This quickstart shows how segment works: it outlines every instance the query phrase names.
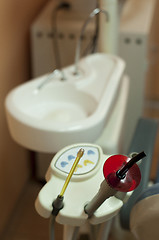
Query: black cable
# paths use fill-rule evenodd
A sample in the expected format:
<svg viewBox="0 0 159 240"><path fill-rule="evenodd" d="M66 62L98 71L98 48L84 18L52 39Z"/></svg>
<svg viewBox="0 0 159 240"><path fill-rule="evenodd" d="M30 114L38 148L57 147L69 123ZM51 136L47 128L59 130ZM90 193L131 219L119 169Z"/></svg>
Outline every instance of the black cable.
<svg viewBox="0 0 159 240"><path fill-rule="evenodd" d="M55 240L55 216L52 215L50 219L49 232L49 239L51 240Z"/></svg>
<svg viewBox="0 0 159 240"><path fill-rule="evenodd" d="M50 221L49 231L50 233L50 240L55 240L55 229L54 231L55 225L55 219L59 212L64 206L63 199L64 199L63 196L58 195L56 199L53 201L52 206L53 206L52 215Z"/></svg>
<svg viewBox="0 0 159 240"><path fill-rule="evenodd" d="M131 159L130 161L126 163L126 165L121 168L121 169L116 172L117 177L120 179L124 179L125 177L126 172L137 162L141 159L147 156L146 155L144 152L140 152L140 153L131 158Z"/></svg>
<svg viewBox="0 0 159 240"><path fill-rule="evenodd" d="M61 65L60 52L58 42L58 37L57 32L58 34L57 27L57 15L59 10L62 9L68 9L70 8L70 4L66 2L63 2L61 3L53 10L52 15L52 25L53 41L53 45L54 49L53 47L55 57L56 67L54 68L62 70L61 69Z"/></svg>

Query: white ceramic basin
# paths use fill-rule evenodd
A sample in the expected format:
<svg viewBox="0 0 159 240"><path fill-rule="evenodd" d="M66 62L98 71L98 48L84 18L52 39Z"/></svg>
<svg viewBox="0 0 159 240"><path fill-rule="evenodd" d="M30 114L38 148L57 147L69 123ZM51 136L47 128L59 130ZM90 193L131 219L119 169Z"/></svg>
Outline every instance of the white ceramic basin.
<svg viewBox="0 0 159 240"><path fill-rule="evenodd" d="M61 81L59 77L55 77L49 82L45 84L42 88L38 90L38 86L46 80L48 75L37 78L19 86L11 91L6 98L6 113L10 132L14 140L25 147L35 151L52 153L58 151L65 146L71 144L81 142L94 142L100 135L110 115L117 96L125 65L123 61L117 57L104 54L93 54L81 60L79 64L80 73L77 77L73 74L74 66L70 66L64 69L63 70L67 80Z"/></svg>

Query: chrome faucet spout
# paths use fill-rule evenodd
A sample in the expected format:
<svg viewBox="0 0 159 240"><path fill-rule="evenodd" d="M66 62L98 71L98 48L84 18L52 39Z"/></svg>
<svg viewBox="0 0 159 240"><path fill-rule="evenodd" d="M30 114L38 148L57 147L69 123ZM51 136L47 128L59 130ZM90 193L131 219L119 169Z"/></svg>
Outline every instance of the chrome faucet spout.
<svg viewBox="0 0 159 240"><path fill-rule="evenodd" d="M89 16L83 25L79 38L77 42L75 57L75 68L74 75L77 75L78 73L78 63L80 58L81 42L81 41L83 37L83 35L88 24L92 19L93 18L98 14L101 13L105 14L106 18L106 22L107 21L109 20L109 16L107 11L104 10L99 8L95 8L90 14Z"/></svg>
<svg viewBox="0 0 159 240"><path fill-rule="evenodd" d="M47 84L51 81L53 77L59 77L60 74L60 80L65 80L66 79L64 75L63 71L57 69L56 68L53 72L48 75L44 81L37 86L36 90L39 91L40 90Z"/></svg>

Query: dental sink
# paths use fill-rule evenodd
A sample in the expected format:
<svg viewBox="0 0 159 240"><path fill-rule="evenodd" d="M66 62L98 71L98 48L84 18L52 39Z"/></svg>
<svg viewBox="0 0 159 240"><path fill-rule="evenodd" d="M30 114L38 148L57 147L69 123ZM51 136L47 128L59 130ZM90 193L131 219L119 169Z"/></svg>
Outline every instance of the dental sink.
<svg viewBox="0 0 159 240"><path fill-rule="evenodd" d="M125 63L118 57L101 53L93 54L80 60L79 65L79 74L74 75L74 65L63 68L63 72L65 76L65 80L61 80L60 74L52 78L51 81L47 82L48 75L45 75L32 80L17 87L10 92L6 98L5 106L8 124L11 135L16 142L29 149L41 152L53 153L58 151L65 146L70 144L82 142L95 142L96 140L101 134L111 114L112 110L117 98L123 76L125 67Z"/></svg>

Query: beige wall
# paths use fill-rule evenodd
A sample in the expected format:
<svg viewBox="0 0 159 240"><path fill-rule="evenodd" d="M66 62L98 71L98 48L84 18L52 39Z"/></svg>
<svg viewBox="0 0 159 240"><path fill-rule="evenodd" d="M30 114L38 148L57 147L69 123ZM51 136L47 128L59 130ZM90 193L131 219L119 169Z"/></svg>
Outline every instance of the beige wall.
<svg viewBox="0 0 159 240"><path fill-rule="evenodd" d="M28 32L30 24L40 9L48 0L1 0L0 3L0 138L1 136L0 143L0 235L3 230L9 217L26 182L29 177L29 167L28 154L26 150L16 144L11 138L8 131L4 111L4 100L7 93L15 86L29 79L29 37ZM148 86L146 92L148 98L154 98L159 100L159 70L158 66L159 58L158 54L159 50L157 48L155 64L151 68L149 73ZM159 39L158 29L157 27L153 35L158 47ZM158 13L156 16L157 19L156 24L159 20Z"/></svg>
<svg viewBox="0 0 159 240"><path fill-rule="evenodd" d="M147 76L146 91L146 97L147 99L156 100L158 101L159 99L159 13L159 0L156 0L156 7L154 17L153 25L152 30L150 36L150 48L149 55L150 65Z"/></svg>
<svg viewBox="0 0 159 240"><path fill-rule="evenodd" d="M151 33L149 37L150 37L150 43L149 41L150 46L149 57L150 64L148 69L146 82L145 95L146 100L158 102L159 100L159 13L158 15L159 9L159 0L156 0L156 7L154 17L153 25ZM155 179L156 178L156 174L158 162L159 150L159 146L158 148L159 142L159 128L158 130L156 140L155 149L154 147L153 162L151 172L151 179ZM144 116L152 118L159 119L159 108L158 108L148 105L145 102Z"/></svg>
<svg viewBox="0 0 159 240"><path fill-rule="evenodd" d="M4 111L4 99L9 90L17 85L29 79L29 64L30 66L29 57L29 27L33 19L43 5L48 0L16 0L12 1L6 0L1 0L0 3L0 138L1 136L0 145L0 234L1 234L8 219L26 182L29 177L29 167L28 152L24 149L16 144L11 138L8 131Z"/></svg>

